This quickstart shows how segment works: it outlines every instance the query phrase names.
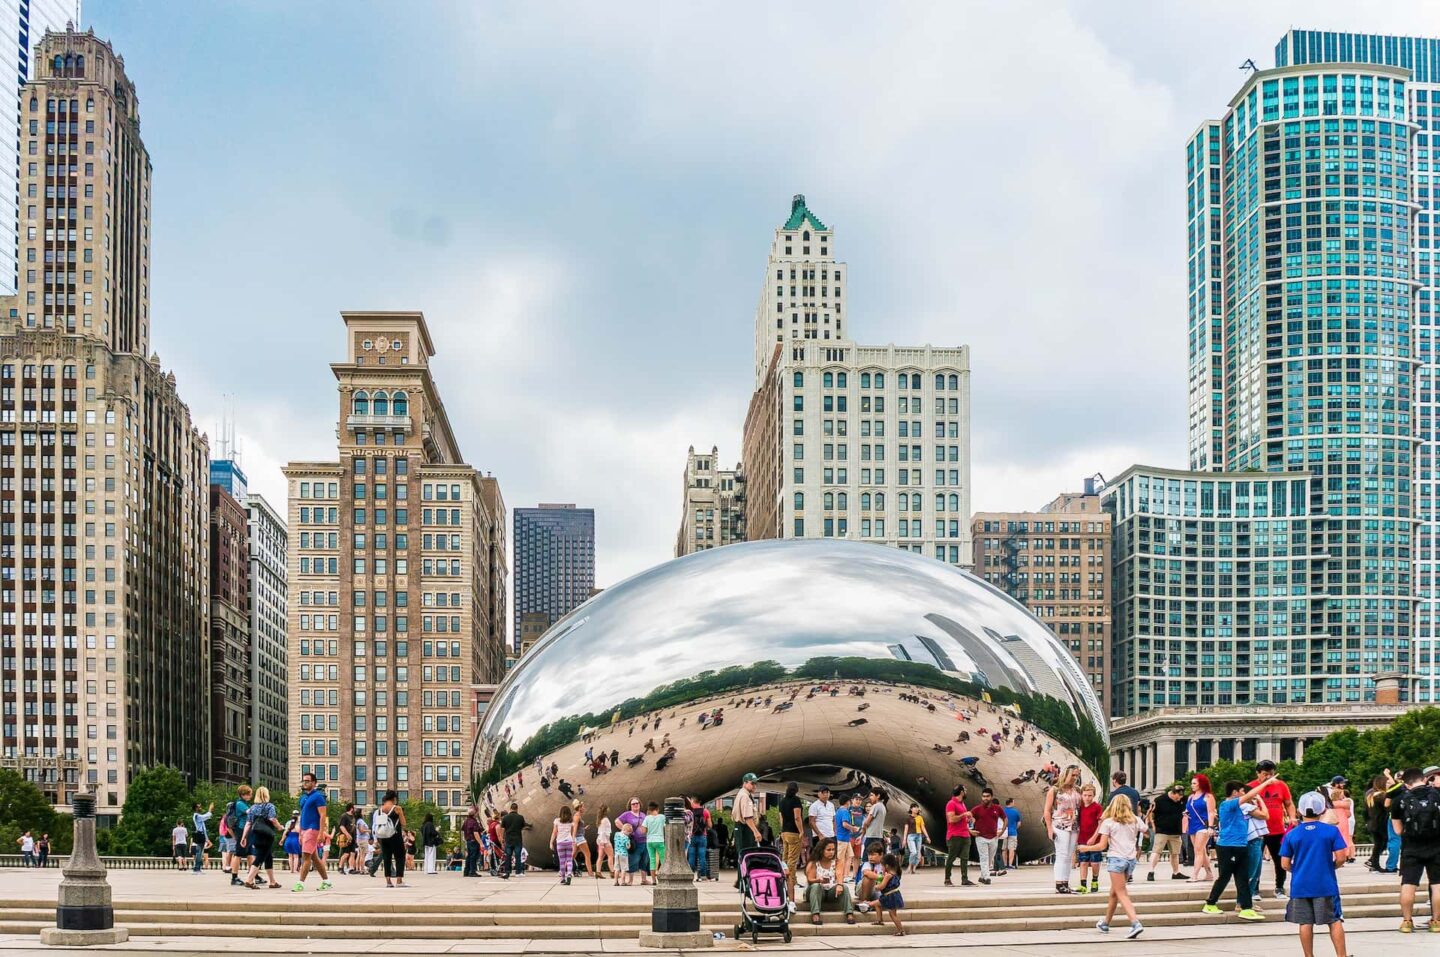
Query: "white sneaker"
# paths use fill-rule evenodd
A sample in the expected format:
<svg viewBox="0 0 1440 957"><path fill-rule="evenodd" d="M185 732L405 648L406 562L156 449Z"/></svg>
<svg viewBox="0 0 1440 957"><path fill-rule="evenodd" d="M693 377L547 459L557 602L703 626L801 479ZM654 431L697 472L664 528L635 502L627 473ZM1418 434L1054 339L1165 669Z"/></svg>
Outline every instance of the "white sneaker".
<svg viewBox="0 0 1440 957"><path fill-rule="evenodd" d="M1103 918L1096 921L1095 928L1102 933L1109 933L1110 927L1106 921Z"/></svg>
<svg viewBox="0 0 1440 957"><path fill-rule="evenodd" d="M856 904L856 909L864 913L868 913L871 909L871 903L862 901Z"/></svg>
<svg viewBox="0 0 1440 957"><path fill-rule="evenodd" d="M1143 933L1144 928L1142 922L1136 921L1131 927L1129 931L1126 935L1126 939L1135 939Z"/></svg>

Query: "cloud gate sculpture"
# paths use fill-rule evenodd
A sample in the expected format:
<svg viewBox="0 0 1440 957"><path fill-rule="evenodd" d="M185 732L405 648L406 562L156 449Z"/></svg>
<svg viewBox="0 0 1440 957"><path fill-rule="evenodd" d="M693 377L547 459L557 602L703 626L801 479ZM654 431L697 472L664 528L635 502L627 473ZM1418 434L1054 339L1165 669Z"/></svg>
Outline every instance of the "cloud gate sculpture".
<svg viewBox="0 0 1440 957"><path fill-rule="evenodd" d="M474 770L496 808L514 798L535 828L526 840L534 862L548 861L549 824L568 795L584 799L589 823L602 805L619 814L633 794L656 802L680 793L707 800L732 797L743 773L754 770L777 796L787 778L800 781L806 801L820 781L854 789L877 783L925 808L937 844L943 840L943 809L954 783L966 783L972 801L986 781L1001 800L1012 796L1023 813L1020 853L1030 858L1050 851L1041 821L1047 768L1077 763L1091 782L1109 761L1104 715L1084 675L1054 635L1022 606L988 583L941 562L892 548L838 540L785 540L738 544L698 553L643 572L599 594L553 626L516 665L493 699L474 747Z"/></svg>

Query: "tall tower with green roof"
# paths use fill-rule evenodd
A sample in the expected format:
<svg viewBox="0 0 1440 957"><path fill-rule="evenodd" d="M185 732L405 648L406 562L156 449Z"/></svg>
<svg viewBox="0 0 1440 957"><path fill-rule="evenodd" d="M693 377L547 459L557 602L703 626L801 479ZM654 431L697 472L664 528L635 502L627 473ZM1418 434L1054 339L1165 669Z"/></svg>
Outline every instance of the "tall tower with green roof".
<svg viewBox="0 0 1440 957"><path fill-rule="evenodd" d="M842 287L845 265L835 260L833 253L833 232L807 207L804 195L795 194L788 220L776 228L756 315L755 382L757 389L762 382L776 344L791 339L844 339Z"/></svg>

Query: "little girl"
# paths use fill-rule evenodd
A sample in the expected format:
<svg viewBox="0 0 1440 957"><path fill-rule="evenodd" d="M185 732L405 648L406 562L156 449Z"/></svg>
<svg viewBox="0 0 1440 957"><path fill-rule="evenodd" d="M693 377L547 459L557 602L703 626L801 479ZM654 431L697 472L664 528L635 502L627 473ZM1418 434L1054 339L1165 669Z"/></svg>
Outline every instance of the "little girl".
<svg viewBox="0 0 1440 957"><path fill-rule="evenodd" d="M1134 873L1140 837L1147 829L1145 822L1134 814L1129 798L1122 794L1113 798L1098 828L1095 843L1081 846L1079 850L1083 852L1105 851L1110 890L1106 913L1094 926L1103 933L1108 933L1118 904L1132 923L1126 939L1136 939L1145 929L1138 917L1127 885Z"/></svg>
<svg viewBox="0 0 1440 957"><path fill-rule="evenodd" d="M1081 802L1078 812L1077 845L1088 845L1094 840L1104 809L1097 801L1095 785L1086 783L1081 789ZM1103 856L1099 852L1082 850L1077 851L1079 878L1079 884L1075 892L1081 894L1099 893L1099 874Z"/></svg>
<svg viewBox="0 0 1440 957"><path fill-rule="evenodd" d="M613 868L615 876L615 886L630 885L633 879L629 871L629 856L632 840L633 826L629 823L625 823L614 831L613 843L614 849L614 857Z"/></svg>
<svg viewBox="0 0 1440 957"><path fill-rule="evenodd" d="M900 891L901 879L901 865L898 856L894 854L886 854L883 859L884 875L878 888L879 897L876 906L876 925L883 925L885 912L889 910L895 929L895 936L905 936L899 912L905 905Z"/></svg>
<svg viewBox="0 0 1440 957"><path fill-rule="evenodd" d="M568 804L561 807L558 818L553 821L550 843L556 854L561 884L567 885L571 883L575 845L575 833L572 808Z"/></svg>

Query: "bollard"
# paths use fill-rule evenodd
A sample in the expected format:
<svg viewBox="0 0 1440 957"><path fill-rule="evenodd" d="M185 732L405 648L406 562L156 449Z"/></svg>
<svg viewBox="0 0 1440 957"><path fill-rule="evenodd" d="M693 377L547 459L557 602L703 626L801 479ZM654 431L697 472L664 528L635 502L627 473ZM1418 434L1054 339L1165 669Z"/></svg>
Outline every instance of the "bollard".
<svg viewBox="0 0 1440 957"><path fill-rule="evenodd" d="M712 936L701 927L697 888L685 860L686 832L684 799L670 798L665 801L665 860L655 875L656 882L653 896L651 930L639 933L639 944L646 947L685 948L707 947L713 944Z"/></svg>
<svg viewBox="0 0 1440 957"><path fill-rule="evenodd" d="M72 798L74 821L74 848L62 872L64 880L60 883L55 927L41 929L40 936L42 944L60 946L83 946L121 943L128 940L128 930L115 926L110 887L106 877L106 868L97 855L95 839L95 799L93 794L75 794Z"/></svg>

